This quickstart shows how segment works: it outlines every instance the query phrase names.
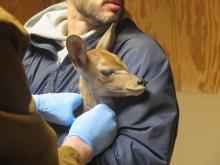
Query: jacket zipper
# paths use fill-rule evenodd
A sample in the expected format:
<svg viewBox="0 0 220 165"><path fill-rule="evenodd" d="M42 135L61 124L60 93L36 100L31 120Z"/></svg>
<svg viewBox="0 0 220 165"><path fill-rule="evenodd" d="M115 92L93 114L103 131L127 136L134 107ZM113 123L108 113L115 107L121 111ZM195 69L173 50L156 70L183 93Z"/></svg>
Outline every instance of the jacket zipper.
<svg viewBox="0 0 220 165"><path fill-rule="evenodd" d="M56 89L56 84L58 76L58 74L60 69L60 65L59 61L57 61L56 70L55 68L54 74L54 78L49 91L51 93L55 93Z"/></svg>

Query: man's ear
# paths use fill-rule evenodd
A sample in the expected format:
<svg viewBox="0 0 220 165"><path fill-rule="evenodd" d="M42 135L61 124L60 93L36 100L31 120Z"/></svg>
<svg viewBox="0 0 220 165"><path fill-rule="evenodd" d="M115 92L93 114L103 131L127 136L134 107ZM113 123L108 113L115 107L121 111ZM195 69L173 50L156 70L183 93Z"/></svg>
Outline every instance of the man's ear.
<svg viewBox="0 0 220 165"><path fill-rule="evenodd" d="M68 37L66 43L67 49L71 60L75 67L80 67L82 68L86 62L86 50L84 41L78 36L76 35L71 35L69 36Z"/></svg>
<svg viewBox="0 0 220 165"><path fill-rule="evenodd" d="M98 49L110 50L114 43L115 39L115 35L116 23L112 23L112 24L109 28L104 34L100 40L96 47Z"/></svg>

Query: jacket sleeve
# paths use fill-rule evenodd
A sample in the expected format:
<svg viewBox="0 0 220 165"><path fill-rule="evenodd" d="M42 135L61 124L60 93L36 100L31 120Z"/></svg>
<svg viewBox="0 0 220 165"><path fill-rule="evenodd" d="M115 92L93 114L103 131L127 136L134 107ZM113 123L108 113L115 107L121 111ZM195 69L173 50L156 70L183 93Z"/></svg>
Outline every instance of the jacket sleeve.
<svg viewBox="0 0 220 165"><path fill-rule="evenodd" d="M170 161L175 141L178 123L178 107L171 70L167 59L159 45L154 40L147 40L139 38L140 39L134 41L129 49L123 50L124 54L122 56L124 61L128 66L129 70L130 70L147 81L146 90L141 96L135 97L117 98L115 102L117 109L118 135L113 144L103 153L95 158L91 164L100 165L100 164L117 165L168 165Z"/></svg>

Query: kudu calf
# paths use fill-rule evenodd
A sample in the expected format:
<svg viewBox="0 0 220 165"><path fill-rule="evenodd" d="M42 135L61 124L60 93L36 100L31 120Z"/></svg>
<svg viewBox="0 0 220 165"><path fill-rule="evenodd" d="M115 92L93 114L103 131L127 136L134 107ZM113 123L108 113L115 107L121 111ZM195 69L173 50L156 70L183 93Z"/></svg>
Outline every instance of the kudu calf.
<svg viewBox="0 0 220 165"><path fill-rule="evenodd" d="M80 75L80 79L79 86L81 95L82 94L84 101L84 112L90 109L94 106L99 103L105 103L111 107L113 107L112 97L114 96L118 97L129 96L135 96L139 95L143 93L145 89L145 82L140 78L129 72L126 66L116 55L111 53L107 51L112 45L114 41L115 37L115 24L112 24L111 26L103 36L97 45L95 49L86 52L85 44L83 40L79 37L75 35L70 35L67 39L66 43L70 58L73 64L76 68Z"/></svg>

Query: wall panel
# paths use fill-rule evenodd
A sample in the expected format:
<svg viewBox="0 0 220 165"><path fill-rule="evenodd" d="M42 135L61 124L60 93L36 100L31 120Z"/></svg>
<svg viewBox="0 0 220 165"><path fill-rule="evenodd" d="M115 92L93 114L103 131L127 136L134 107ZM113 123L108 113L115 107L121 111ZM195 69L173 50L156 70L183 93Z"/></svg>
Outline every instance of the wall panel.
<svg viewBox="0 0 220 165"><path fill-rule="evenodd" d="M192 91L210 93L220 93L220 0L151 0L146 0L130 1L126 0L126 6L141 29L152 36L159 41L159 42L165 50L169 58L173 70L176 87L178 91Z"/></svg>
<svg viewBox="0 0 220 165"><path fill-rule="evenodd" d="M1 6L15 16L23 23L29 18L35 14L39 11L47 7L53 0L0 0L0 6Z"/></svg>

